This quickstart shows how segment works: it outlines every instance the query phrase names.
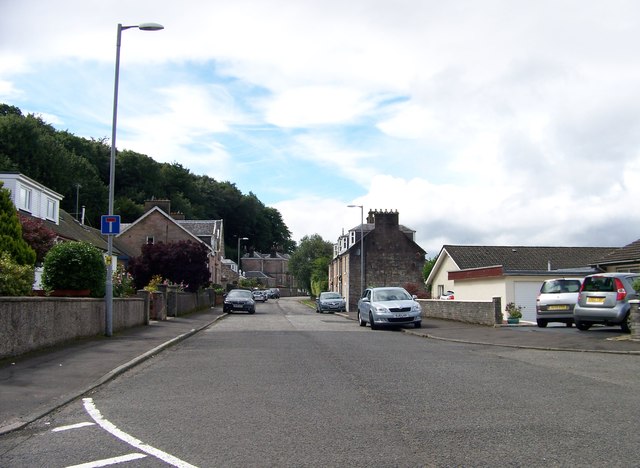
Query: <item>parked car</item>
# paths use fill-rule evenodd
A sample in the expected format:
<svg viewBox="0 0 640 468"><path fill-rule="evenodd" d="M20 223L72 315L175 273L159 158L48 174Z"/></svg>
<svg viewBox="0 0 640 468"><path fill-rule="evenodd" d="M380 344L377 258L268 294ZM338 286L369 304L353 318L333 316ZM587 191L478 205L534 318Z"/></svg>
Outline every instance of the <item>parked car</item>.
<svg viewBox="0 0 640 468"><path fill-rule="evenodd" d="M326 312L333 313L337 311L346 311L346 301L339 293L335 292L321 292L316 301L316 313L322 313Z"/></svg>
<svg viewBox="0 0 640 468"><path fill-rule="evenodd" d="M255 313L255 302L251 291L240 289L234 289L225 294L223 305L223 312L227 313L231 313L237 310L240 311L245 311L251 314Z"/></svg>
<svg viewBox="0 0 640 468"><path fill-rule="evenodd" d="M381 325L401 325L412 324L417 328L421 328L421 305L416 301L417 296L410 295L404 288L398 287L378 287L366 289L358 302L358 318L360 326L365 326L368 322L372 330L376 329Z"/></svg>
<svg viewBox="0 0 640 468"><path fill-rule="evenodd" d="M270 288L268 291L268 297L271 298L277 299L280 298L280 292L279 288Z"/></svg>
<svg viewBox="0 0 640 468"><path fill-rule="evenodd" d="M573 312L582 283L582 278L559 278L557 279L550 279L543 282L536 300L536 320L538 327L546 327L549 322L556 322L565 323L567 327L571 327L573 323Z"/></svg>
<svg viewBox="0 0 640 468"><path fill-rule="evenodd" d="M441 295L440 295L439 299L444 300L454 300L455 298L455 296L454 291L449 290Z"/></svg>
<svg viewBox="0 0 640 468"><path fill-rule="evenodd" d="M640 277L639 273L602 273L588 276L584 279L574 311L574 323L579 330L586 331L594 324L619 325L624 332L629 333L631 317L629 300L638 298L638 294L632 286L633 282Z"/></svg>
<svg viewBox="0 0 640 468"><path fill-rule="evenodd" d="M266 302L268 299L268 295L266 290L255 290L252 292L253 298L256 301Z"/></svg>

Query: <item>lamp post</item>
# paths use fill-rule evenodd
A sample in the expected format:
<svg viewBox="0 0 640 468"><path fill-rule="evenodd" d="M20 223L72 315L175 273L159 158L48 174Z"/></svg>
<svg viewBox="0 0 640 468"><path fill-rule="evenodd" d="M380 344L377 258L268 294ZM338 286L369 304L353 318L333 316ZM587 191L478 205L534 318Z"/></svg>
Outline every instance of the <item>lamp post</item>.
<svg viewBox="0 0 640 468"><path fill-rule="evenodd" d="M240 250L240 245L241 241L248 240L248 238L246 237L239 237L238 240L238 282L240 278L240 257L241 259Z"/></svg>
<svg viewBox="0 0 640 468"><path fill-rule="evenodd" d="M111 143L109 183L108 216L114 215L114 192L115 170L116 142L117 113L118 95L120 57L121 35L122 31L127 29L136 28L145 31L155 31L165 29L162 25L155 23L144 23L137 25L124 26L121 24L117 25L116 59L115 64L114 96L113 105L112 136ZM105 294L105 335L109 337L112 336L112 317L113 295L113 265L112 261L113 245L113 235L108 235L107 266L107 270Z"/></svg>
<svg viewBox="0 0 640 468"><path fill-rule="evenodd" d="M359 295L361 295L364 290L364 260L363 237L363 226L364 222L363 213L363 205L348 205L348 207L353 208L360 208L361 212L360 237L360 290Z"/></svg>

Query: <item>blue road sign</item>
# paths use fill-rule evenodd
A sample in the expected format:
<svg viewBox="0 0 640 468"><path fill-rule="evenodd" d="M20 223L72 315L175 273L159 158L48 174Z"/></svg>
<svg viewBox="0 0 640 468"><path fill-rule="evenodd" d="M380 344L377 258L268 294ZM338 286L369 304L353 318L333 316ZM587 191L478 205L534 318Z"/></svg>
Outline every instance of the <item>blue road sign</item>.
<svg viewBox="0 0 640 468"><path fill-rule="evenodd" d="M120 233L120 215L101 215L101 233L104 235L116 235Z"/></svg>

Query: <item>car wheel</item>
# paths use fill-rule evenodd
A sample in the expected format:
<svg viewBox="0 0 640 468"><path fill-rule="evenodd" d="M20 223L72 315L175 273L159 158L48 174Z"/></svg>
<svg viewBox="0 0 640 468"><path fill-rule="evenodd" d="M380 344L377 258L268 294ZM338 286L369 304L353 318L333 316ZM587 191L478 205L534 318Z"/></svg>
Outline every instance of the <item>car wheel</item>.
<svg viewBox="0 0 640 468"><path fill-rule="evenodd" d="M414 325L414 326L416 329L421 328L421 321L417 321L419 322L415 322Z"/></svg>
<svg viewBox="0 0 640 468"><path fill-rule="evenodd" d="M366 325L366 321L363 320L360 314L360 312L358 312L358 318L359 324L361 327L365 327Z"/></svg>
<svg viewBox="0 0 640 468"><path fill-rule="evenodd" d="M630 333L631 331L632 324L631 323L631 311L629 311L621 324L621 328L624 333Z"/></svg>
<svg viewBox="0 0 640 468"><path fill-rule="evenodd" d="M373 316L371 312L369 314L369 321L371 329L371 330L375 330L377 329L377 325L375 323L373 319Z"/></svg>
<svg viewBox="0 0 640 468"><path fill-rule="evenodd" d="M591 326L591 324L590 323L578 321L576 319L575 324L577 329L581 331L588 331Z"/></svg>
<svg viewBox="0 0 640 468"><path fill-rule="evenodd" d="M255 308L250 310L249 309L249 314L255 314Z"/></svg>
<svg viewBox="0 0 640 468"><path fill-rule="evenodd" d="M565 323L566 327L571 328L573 324L571 321L569 321Z"/></svg>
<svg viewBox="0 0 640 468"><path fill-rule="evenodd" d="M320 311L317 307L316 309L316 313L320 313Z"/></svg>
<svg viewBox="0 0 640 468"><path fill-rule="evenodd" d="M548 322L545 320L537 319L537 326L541 328L545 328L547 326Z"/></svg>

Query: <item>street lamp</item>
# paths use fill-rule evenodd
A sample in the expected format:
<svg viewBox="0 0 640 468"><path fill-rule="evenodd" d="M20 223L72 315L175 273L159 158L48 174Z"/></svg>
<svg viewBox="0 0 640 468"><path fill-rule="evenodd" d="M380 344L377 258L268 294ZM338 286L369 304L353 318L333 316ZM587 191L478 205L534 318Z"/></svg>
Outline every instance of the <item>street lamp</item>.
<svg viewBox="0 0 640 468"><path fill-rule="evenodd" d="M348 207L353 208L360 208L361 212L360 236L360 295L364 290L364 264L363 233L363 226L364 222L363 213L363 205L348 205Z"/></svg>
<svg viewBox="0 0 640 468"><path fill-rule="evenodd" d="M241 258L240 251L240 245L241 241L248 240L248 238L246 237L239 237L238 240L238 282L240 278L240 256Z"/></svg>
<svg viewBox="0 0 640 468"><path fill-rule="evenodd" d="M117 24L117 35L114 88L112 132L110 162L109 183L108 216L114 215L114 192L115 170L117 113L119 76L120 57L121 35L122 31L127 29L136 28L145 31L155 31L165 29L162 25L155 23L144 23L137 25L124 26L121 24ZM109 337L112 336L112 317L113 295L113 282L112 278L113 270L112 258L113 248L113 235L108 235L107 268L105 299L106 303L105 324L105 335Z"/></svg>

